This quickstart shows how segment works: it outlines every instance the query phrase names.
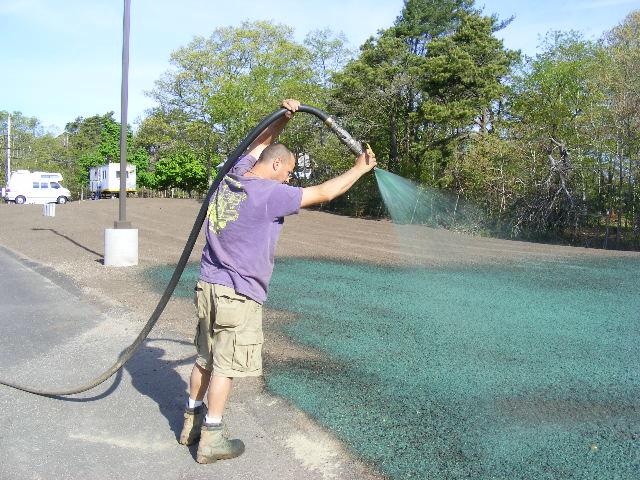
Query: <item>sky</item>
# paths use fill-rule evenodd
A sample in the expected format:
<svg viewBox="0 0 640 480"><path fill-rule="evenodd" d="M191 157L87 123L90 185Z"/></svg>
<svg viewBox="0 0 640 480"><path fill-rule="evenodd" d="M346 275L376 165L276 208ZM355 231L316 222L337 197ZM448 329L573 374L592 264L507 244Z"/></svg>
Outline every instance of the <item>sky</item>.
<svg viewBox="0 0 640 480"><path fill-rule="evenodd" d="M54 133L61 133L66 123L80 116L86 117L114 110L116 119L120 119L120 99L122 52L123 0L0 0L0 110L21 112L39 119L44 128ZM352 48L356 49L370 36L391 25L402 9L403 0L237 0L233 2L210 0L131 0L130 73L128 123L135 125L155 103L144 93L153 88L155 82L169 67L169 53L187 44L196 35L207 36L218 26L238 26L245 20L270 20L294 27L296 40L302 41L308 32L326 27L345 34ZM483 7L486 14L496 14L503 19L516 16L510 25L496 34L509 49L519 49L527 55L535 55L542 35L551 30L577 30L593 40L620 23L630 11L640 8L640 0L539 0L535 1L477 0L476 6Z"/></svg>

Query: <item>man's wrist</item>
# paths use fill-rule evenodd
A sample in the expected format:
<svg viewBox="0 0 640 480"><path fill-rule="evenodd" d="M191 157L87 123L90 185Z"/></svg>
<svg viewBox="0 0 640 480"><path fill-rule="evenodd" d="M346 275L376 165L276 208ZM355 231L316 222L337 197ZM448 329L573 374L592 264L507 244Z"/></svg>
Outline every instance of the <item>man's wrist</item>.
<svg viewBox="0 0 640 480"><path fill-rule="evenodd" d="M354 166L352 168L357 174L360 177L367 173L369 170L369 168L368 167Z"/></svg>

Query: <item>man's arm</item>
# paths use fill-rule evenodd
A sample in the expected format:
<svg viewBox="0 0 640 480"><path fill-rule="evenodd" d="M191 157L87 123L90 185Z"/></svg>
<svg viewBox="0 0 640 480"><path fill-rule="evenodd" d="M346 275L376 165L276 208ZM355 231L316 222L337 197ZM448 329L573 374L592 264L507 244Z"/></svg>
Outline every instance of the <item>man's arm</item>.
<svg viewBox="0 0 640 480"><path fill-rule="evenodd" d="M319 185L303 188L301 207L302 208L332 200L346 192L357 180L376 166L376 161L375 156L372 150L368 148L366 152L361 155L357 158L353 167L344 173Z"/></svg>
<svg viewBox="0 0 640 480"><path fill-rule="evenodd" d="M291 99L287 99L282 102L281 106L288 110L283 117L282 117L268 126L247 149L247 153L257 159L265 148L275 141L293 115L298 109L300 104L297 100Z"/></svg>

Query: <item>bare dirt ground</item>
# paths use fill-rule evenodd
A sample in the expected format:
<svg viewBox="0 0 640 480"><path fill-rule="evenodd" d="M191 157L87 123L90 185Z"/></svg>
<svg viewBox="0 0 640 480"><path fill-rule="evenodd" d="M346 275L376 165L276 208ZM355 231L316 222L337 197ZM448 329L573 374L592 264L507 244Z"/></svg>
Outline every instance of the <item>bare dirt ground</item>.
<svg viewBox="0 0 640 480"><path fill-rule="evenodd" d="M86 201L57 206L55 218L43 217L42 206L0 204L0 243L17 255L48 266L70 277L88 296L101 304L128 309L140 320L148 318L160 296L144 278L143 272L152 266L176 264L201 204L191 200L153 199L127 199L127 217L139 231L139 266L126 268L107 268L102 265L105 228L111 228L118 214L118 200ZM481 238L421 227L398 227L389 222L349 218L316 211L304 211L287 219L277 250L277 256L325 258L342 261L362 261L385 265L429 265L509 262L523 260L564 260L588 258L640 257L640 253L607 251ZM260 416L271 401L277 401L281 408L289 408L290 416L272 418L273 425L287 417L290 424L290 448L311 464L309 468L335 473L343 478L347 470L357 478L376 478L376 474L353 458L340 444L292 407L279 399L267 400L258 381L245 383L234 393L254 399L245 403ZM192 305L188 300L174 298L169 303L156 328L155 336L172 335L187 340L191 338L195 322ZM265 326L267 333L266 355L275 359L310 354L294 346L268 326L292 320L288 313L265 309ZM191 262L198 262L205 241L202 234L190 257Z"/></svg>
<svg viewBox="0 0 640 480"><path fill-rule="evenodd" d="M101 264L104 251L104 228L111 228L118 215L118 199L76 202L57 207L55 217L44 217L40 205L0 204L0 243L21 256L49 266L73 279L89 294L108 302L113 301L147 318L160 296L143 278L142 272L151 266L176 264L201 204L191 200L161 199L133 199L127 200L127 218L139 232L139 266L127 268L106 268ZM484 238L414 226L397 227L388 221L357 219L320 212L304 210L298 215L287 218L277 249L277 256L321 258L349 261L362 261L386 265L430 265L517 261L521 259L561 259L623 256L640 257L637 252L617 252ZM190 334L192 313L189 301L174 299L168 304L160 323ZM189 259L198 263L204 242L202 233Z"/></svg>
<svg viewBox="0 0 640 480"><path fill-rule="evenodd" d="M73 278L86 293L106 301L113 301L147 318L160 296L143 278L142 272L151 266L176 264L201 204L191 200L161 199L127 199L127 218L139 232L139 266L127 268L106 268L101 264L104 251L104 228L111 228L118 215L118 201L110 200L75 202L57 207L55 217L43 217L42 206L0 204L0 243L17 254L46 265ZM546 260L580 258L640 257L638 252L617 252L484 238L414 226L397 227L388 221L357 219L315 211L304 211L287 219L277 248L277 256L323 258L346 261L361 261L387 265L424 265L461 264L542 259ZM190 332L192 313L188 300L174 299L168 305L160 322L181 331ZM198 263L205 239L201 233L189 260Z"/></svg>

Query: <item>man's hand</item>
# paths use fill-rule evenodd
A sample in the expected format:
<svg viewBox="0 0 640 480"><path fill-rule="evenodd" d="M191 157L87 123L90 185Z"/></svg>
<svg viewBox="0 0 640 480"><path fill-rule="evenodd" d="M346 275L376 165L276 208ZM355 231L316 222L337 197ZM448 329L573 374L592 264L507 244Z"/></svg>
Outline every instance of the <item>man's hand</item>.
<svg viewBox="0 0 640 480"><path fill-rule="evenodd" d="M362 155L358 156L353 167L346 172L319 185L303 188L301 204L302 208L329 201L344 193L360 178L376 166L376 162L375 155L368 145L366 150Z"/></svg>
<svg viewBox="0 0 640 480"><path fill-rule="evenodd" d="M246 153L258 159L266 147L275 141L288 122L288 121L299 108L300 104L297 100L291 99L286 99L282 101L281 106L287 109L284 116L272 123L267 127L265 129L247 149Z"/></svg>
<svg viewBox="0 0 640 480"><path fill-rule="evenodd" d="M357 157L354 166L354 167L363 173L363 174L373 169L377 164L375 155L371 148L367 145L365 152L361 155Z"/></svg>
<svg viewBox="0 0 640 480"><path fill-rule="evenodd" d="M282 101L281 105L282 107L287 109L288 110L285 114L286 117L290 119L293 115L298 109L300 105L300 102L294 99L286 99Z"/></svg>

